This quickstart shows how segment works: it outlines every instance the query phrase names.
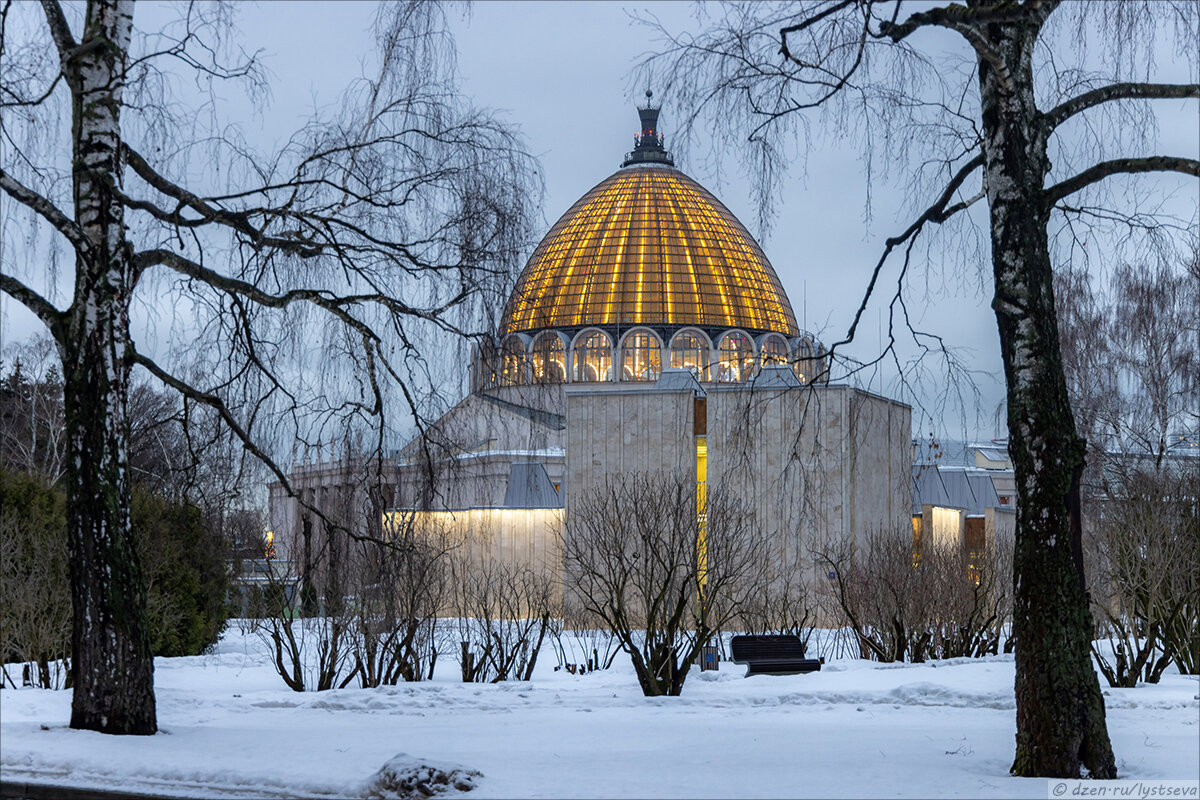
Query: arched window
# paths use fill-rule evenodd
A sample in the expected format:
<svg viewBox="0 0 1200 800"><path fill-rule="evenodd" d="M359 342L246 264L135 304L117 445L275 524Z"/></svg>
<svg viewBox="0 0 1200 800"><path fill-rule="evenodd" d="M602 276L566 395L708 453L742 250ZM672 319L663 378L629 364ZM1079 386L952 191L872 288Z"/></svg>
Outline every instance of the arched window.
<svg viewBox="0 0 1200 800"><path fill-rule="evenodd" d="M681 331L673 339L670 352L670 368L683 368L690 369L700 381L710 381L710 342L705 334L694 331Z"/></svg>
<svg viewBox="0 0 1200 800"><path fill-rule="evenodd" d="M656 381L661 373L661 345L657 337L652 332L639 330L627 336L622 346L621 381Z"/></svg>
<svg viewBox="0 0 1200 800"><path fill-rule="evenodd" d="M564 383L566 379L566 351L562 337L554 331L545 331L533 341L532 354L533 382L540 384Z"/></svg>
<svg viewBox="0 0 1200 800"><path fill-rule="evenodd" d="M761 343L760 359L762 365L786 365L789 361L789 348L783 337L773 334L765 337Z"/></svg>
<svg viewBox="0 0 1200 800"><path fill-rule="evenodd" d="M813 350L811 339L805 337L800 339L797 344L794 365L794 370L798 378L804 383L808 383L811 379L813 374L812 364Z"/></svg>
<svg viewBox="0 0 1200 800"><path fill-rule="evenodd" d="M736 383L745 382L750 376L753 371L755 358L753 344L747 335L736 331L725 335L720 344L718 352L717 380L721 382L731 382Z"/></svg>
<svg viewBox="0 0 1200 800"><path fill-rule="evenodd" d="M477 384L479 388L492 388L498 385L500 364L499 351L493 338L486 337L481 340L475 353L476 357L475 367Z"/></svg>
<svg viewBox="0 0 1200 800"><path fill-rule="evenodd" d="M500 375L500 384L508 386L526 384L526 354L524 345L520 338L514 335L505 340L502 349L502 361Z"/></svg>
<svg viewBox="0 0 1200 800"><path fill-rule="evenodd" d="M827 351L823 344L818 342L816 350L816 355L812 363L811 372L812 379L816 380L822 384L828 384L829 380L829 360Z"/></svg>
<svg viewBox="0 0 1200 800"><path fill-rule="evenodd" d="M578 340L573 350L574 360L573 381L580 382L612 381L612 341L605 333L598 331L590 331Z"/></svg>

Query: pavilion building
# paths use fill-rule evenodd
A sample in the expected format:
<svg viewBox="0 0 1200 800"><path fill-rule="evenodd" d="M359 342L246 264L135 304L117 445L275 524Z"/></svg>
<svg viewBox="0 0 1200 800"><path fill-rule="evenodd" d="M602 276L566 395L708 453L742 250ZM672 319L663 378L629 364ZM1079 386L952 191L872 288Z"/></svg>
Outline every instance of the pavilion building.
<svg viewBox="0 0 1200 800"><path fill-rule="evenodd" d="M533 252L503 310L495 337L472 349L469 394L389 463L393 512L444 520L484 553L528 563L560 576L556 543L568 528L572 499L620 476L688 475L702 485L718 484L744 499L778 564L806 562L816 578L822 571L806 553L830 540L910 525L912 486L911 410L907 405L851 386L830 384L828 358L822 343L799 326L776 272L751 234L717 198L677 168L658 131L659 110L640 107L640 131L619 169L585 194L554 224ZM305 524L300 506L277 485L272 488L272 523L277 531L300 531ZM332 470L309 466L296 471L297 487L319 505L321 491L330 491Z"/></svg>

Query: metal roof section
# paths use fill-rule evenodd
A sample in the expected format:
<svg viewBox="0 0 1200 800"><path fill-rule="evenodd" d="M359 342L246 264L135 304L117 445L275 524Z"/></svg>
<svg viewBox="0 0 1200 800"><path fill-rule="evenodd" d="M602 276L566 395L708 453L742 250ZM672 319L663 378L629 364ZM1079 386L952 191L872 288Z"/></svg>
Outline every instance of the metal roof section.
<svg viewBox="0 0 1200 800"><path fill-rule="evenodd" d="M946 507L950 505L949 496L942 482L940 472L936 467L914 464L912 468L913 483L912 510L913 515L923 514L923 505L940 506Z"/></svg>
<svg viewBox="0 0 1200 800"><path fill-rule="evenodd" d="M525 509L563 508L562 498L555 489L543 464L536 461L516 461L511 466L502 508Z"/></svg>
<svg viewBox="0 0 1200 800"><path fill-rule="evenodd" d="M803 387L803 383L788 365L768 364L762 366L759 372L750 382L750 386L754 389L787 389Z"/></svg>
<svg viewBox="0 0 1200 800"><path fill-rule="evenodd" d="M974 502L973 506L968 509L968 515L984 515L984 509L1001 507L1000 499L990 474L981 474L965 472L961 474L969 489Z"/></svg>
<svg viewBox="0 0 1200 800"><path fill-rule="evenodd" d="M987 442L977 442L949 439L931 441L926 439L913 439L914 453L914 463L942 467L957 467L991 469L1012 469L1007 447L1007 439L998 439ZM989 462L981 464L981 458Z"/></svg>
<svg viewBox="0 0 1200 800"><path fill-rule="evenodd" d="M962 509L970 516L982 516L987 508L1011 509L1001 504L993 482L993 476L996 471L976 468L948 467L913 464L913 491L912 502L914 515L921 515L923 505Z"/></svg>
<svg viewBox="0 0 1200 800"><path fill-rule="evenodd" d="M977 456L981 456L988 461L997 463L1010 464L1010 457L1006 447L1002 448L991 446L983 446L973 445L976 452ZM978 458L976 465L978 465Z"/></svg>
<svg viewBox="0 0 1200 800"><path fill-rule="evenodd" d="M707 396L691 369L684 368L665 368L661 373L654 385L656 389L671 391L691 391L698 397Z"/></svg>

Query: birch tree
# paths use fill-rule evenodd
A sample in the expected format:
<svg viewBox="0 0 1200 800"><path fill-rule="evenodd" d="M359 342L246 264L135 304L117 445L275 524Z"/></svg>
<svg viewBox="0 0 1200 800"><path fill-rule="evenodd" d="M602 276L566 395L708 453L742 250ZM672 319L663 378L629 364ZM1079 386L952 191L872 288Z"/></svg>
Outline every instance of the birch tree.
<svg viewBox="0 0 1200 800"><path fill-rule="evenodd" d="M131 0L91 0L84 8L47 0L38 5L0 4L3 228L5 239L0 289L35 314L52 334L62 363L69 559L73 606L71 727L121 734L154 734L156 721L144 585L130 531L129 390L134 369L183 397L183 417L216 419L242 447L288 486L277 456L294 443L317 442L333 428L358 430L380 451L402 412L421 424L436 378L421 352L430 335L472 334L479 299L505 282L527 235L537 188L515 133L459 96L445 15L437 4L411 2L382 5L374 25L378 53L373 66L330 110L318 113L279 147L260 153L222 112L229 94L242 89L259 104L269 89L260 62L236 44L235 6L196 3L156 9L177 19L140 32ZM323 58L360 57L329 52Z"/></svg>
<svg viewBox="0 0 1200 800"><path fill-rule="evenodd" d="M1017 729L1013 775L1113 778L1117 770L1105 724L1105 704L1089 659L1090 624L1080 544L1079 483L1086 447L1072 420L1055 319L1051 233L1063 246L1060 257L1081 259L1109 224L1126 235L1194 236L1195 211L1171 215L1155 185L1165 173L1200 177L1197 158L1154 152L1155 103L1200 97L1196 76L1199 7L1194 3L1113 2L1060 4L1057 0L911 4L893 0L832 0L802 4L725 6L697 36L667 34L665 52L647 62L646 70L692 126L742 140L745 163L761 189L766 215L791 162L826 134L846 137L860 146L870 174L900 173L916 203L911 222L885 241L860 306L836 352L853 340L870 299L888 293L890 343L909 320L903 289L920 251L941 227L940 253L958 254L961 271L988 260L1006 384L1009 446L1018 485L1018 530L1014 559ZM1168 52L1187 68L1184 82L1156 81L1166 65L1156 57ZM973 219L977 204L990 257L971 248L974 233L959 219ZM918 347L939 347L941 340L908 327ZM1182 183L1184 204L1195 204L1194 182Z"/></svg>

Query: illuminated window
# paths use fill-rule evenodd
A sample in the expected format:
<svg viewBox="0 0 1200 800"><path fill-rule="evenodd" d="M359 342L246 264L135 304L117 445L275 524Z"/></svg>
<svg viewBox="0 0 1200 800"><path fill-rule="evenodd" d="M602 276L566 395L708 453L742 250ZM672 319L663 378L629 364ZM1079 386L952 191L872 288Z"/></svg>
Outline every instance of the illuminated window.
<svg viewBox="0 0 1200 800"><path fill-rule="evenodd" d="M621 381L656 381L661 373L661 345L657 337L649 331L637 331L627 336L622 346Z"/></svg>
<svg viewBox="0 0 1200 800"><path fill-rule="evenodd" d="M540 384L561 383L565 382L566 377L565 346L563 340L556 332L548 331L541 334L533 341L532 353L533 381Z"/></svg>
<svg viewBox="0 0 1200 800"><path fill-rule="evenodd" d="M810 368L812 379L827 384L829 379L828 371L829 365L827 356L827 352L823 344L817 343L816 356Z"/></svg>
<svg viewBox="0 0 1200 800"><path fill-rule="evenodd" d="M512 336L505 340L502 350L502 362L500 374L500 384L508 386L526 384L526 366L527 360L524 345L518 336Z"/></svg>
<svg viewBox="0 0 1200 800"><path fill-rule="evenodd" d="M744 333L734 331L727 334L721 341L718 352L717 381L737 383L745 382L750 376L754 368L754 350L752 342Z"/></svg>
<svg viewBox="0 0 1200 800"><path fill-rule="evenodd" d="M490 388L496 386L499 381L499 373L500 361L496 345L492 337L485 337L479 344L477 352L477 359L476 364L479 386L483 388Z"/></svg>
<svg viewBox="0 0 1200 800"><path fill-rule="evenodd" d="M670 367L675 368L685 368L691 370L699 381L710 381L710 342L704 334L692 331L682 331L676 335L672 343L670 353Z"/></svg>
<svg viewBox="0 0 1200 800"><path fill-rule="evenodd" d="M912 517L913 544L912 547L912 565L915 569L921 565L923 557L923 515L914 515Z"/></svg>
<svg viewBox="0 0 1200 800"><path fill-rule="evenodd" d="M980 584L985 566L986 544L986 529L985 518L978 516L965 518L964 535L964 542L967 553L968 566L967 573L967 580L976 585Z"/></svg>
<svg viewBox="0 0 1200 800"><path fill-rule="evenodd" d="M786 365L789 360L789 348L783 337L775 335L769 335L763 339L760 356L762 365Z"/></svg>
<svg viewBox="0 0 1200 800"><path fill-rule="evenodd" d="M697 325L797 335L794 316L774 270L749 232L711 193L676 169L638 169L619 171L593 188L559 219L535 249L510 298L500 325L501 334L588 325Z"/></svg>
<svg viewBox="0 0 1200 800"><path fill-rule="evenodd" d="M612 381L612 342L605 333L598 331L591 331L578 340L574 350L574 381L582 382Z"/></svg>
<svg viewBox="0 0 1200 800"><path fill-rule="evenodd" d="M806 337L799 340L797 344L794 365L794 369L798 378L805 383L810 381L813 375L812 366L813 368L812 358L813 354L812 341Z"/></svg>
<svg viewBox="0 0 1200 800"><path fill-rule="evenodd" d="M707 504L707 436L701 435L695 437L696 486L697 520L697 571L698 581L702 587L706 586L707 580L707 525L708 521Z"/></svg>

